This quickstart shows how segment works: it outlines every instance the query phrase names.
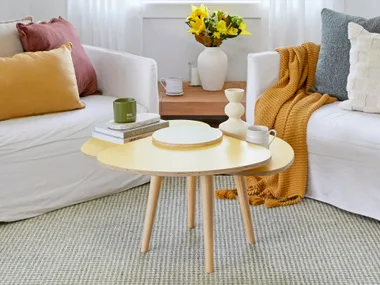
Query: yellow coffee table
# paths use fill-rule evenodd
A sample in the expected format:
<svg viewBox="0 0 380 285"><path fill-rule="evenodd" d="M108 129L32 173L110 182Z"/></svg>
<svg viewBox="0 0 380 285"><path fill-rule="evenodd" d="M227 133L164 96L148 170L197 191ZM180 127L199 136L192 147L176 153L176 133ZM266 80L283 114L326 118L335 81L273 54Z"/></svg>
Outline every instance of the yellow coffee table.
<svg viewBox="0 0 380 285"><path fill-rule="evenodd" d="M144 227L144 231L141 249L142 253L148 251L161 185L162 177L167 176L186 176L188 191L188 223L190 229L194 227L196 189L196 177L200 175L203 217L206 269L208 273L213 272L213 202L214 198L213 175L224 174L230 174L234 176L247 239L250 244L255 244L253 228L244 175L268 175L278 173L287 169L293 163L294 153L291 147L284 141L280 139L275 139L270 150L226 136L224 136L222 141L214 145L198 148L188 149L178 148L170 149L161 147L154 144L151 137L149 137L122 145L118 145L95 139L91 139L82 146L81 150L85 153L96 157L102 164L116 169L138 173L151 176L151 181ZM183 121L170 124L173 125L191 123Z"/></svg>

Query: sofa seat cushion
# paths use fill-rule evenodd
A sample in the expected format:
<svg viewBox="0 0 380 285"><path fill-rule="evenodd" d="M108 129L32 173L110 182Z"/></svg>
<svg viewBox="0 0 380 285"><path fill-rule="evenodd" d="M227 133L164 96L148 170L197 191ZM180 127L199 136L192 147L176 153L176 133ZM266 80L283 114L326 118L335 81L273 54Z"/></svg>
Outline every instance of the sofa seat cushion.
<svg viewBox="0 0 380 285"><path fill-rule="evenodd" d="M86 108L79 110L49 114L45 115L28 117L4 121L0 121L0 156L5 156L14 157L18 154L12 154L12 150L16 150L22 147L26 148L35 147L59 140L66 141L72 139L81 139L90 138L94 126L98 123L113 119L113 101L117 98L101 95L91 95L93 96L83 97L82 101L86 104ZM137 103L137 113L146 112L146 108Z"/></svg>
<svg viewBox="0 0 380 285"><path fill-rule="evenodd" d="M322 107L313 113L308 124L307 134L308 151L312 154L330 156L347 160L351 160L361 162L378 166L380 159L380 115L376 114L369 114L360 112L340 110L339 102L336 102Z"/></svg>
<svg viewBox="0 0 380 285"><path fill-rule="evenodd" d="M9 120L0 122L0 222L24 219L77 203L129 189L147 182L149 178L141 175L116 171L106 168L99 164L95 158L84 155L80 150L81 145L89 139L95 124L112 119L113 115L113 107L112 102L117 98L94 95L82 98L86 105L86 109ZM137 113L146 112L146 108L138 104Z"/></svg>
<svg viewBox="0 0 380 285"><path fill-rule="evenodd" d="M351 111L340 110L339 101L325 106L314 112L310 119L307 130L308 156L309 167L308 172L308 184L306 196L335 206L353 213L357 213L380 220L380 163L380 115Z"/></svg>

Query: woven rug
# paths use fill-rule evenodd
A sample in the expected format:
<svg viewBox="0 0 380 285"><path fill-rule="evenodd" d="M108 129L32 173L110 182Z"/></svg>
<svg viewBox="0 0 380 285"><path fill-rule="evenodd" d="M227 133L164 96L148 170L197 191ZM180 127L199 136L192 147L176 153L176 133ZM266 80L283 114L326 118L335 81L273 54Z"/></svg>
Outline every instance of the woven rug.
<svg viewBox="0 0 380 285"><path fill-rule="evenodd" d="M196 230L187 230L187 212L185 180L178 178L164 179L149 253L143 254L139 252L149 184L122 193L66 208L36 218L14 223L0 225L0 284L191 284L380 284L380 222L351 214L322 203L307 199L294 206L267 209L263 206L251 207L257 243L253 248L246 243L238 201L215 200L215 273L205 274L201 209L198 186L197 199ZM232 188L233 182L230 176L215 177L216 188Z"/></svg>

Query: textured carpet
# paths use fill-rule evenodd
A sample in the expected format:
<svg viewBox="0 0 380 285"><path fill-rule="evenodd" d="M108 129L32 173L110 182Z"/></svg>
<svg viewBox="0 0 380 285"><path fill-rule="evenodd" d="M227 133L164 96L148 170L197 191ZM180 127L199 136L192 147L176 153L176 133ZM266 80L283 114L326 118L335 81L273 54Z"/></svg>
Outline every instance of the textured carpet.
<svg viewBox="0 0 380 285"><path fill-rule="evenodd" d="M246 243L238 201L215 200L215 273L205 274L200 196L197 191L197 205L196 230L187 230L185 180L169 178L164 180L149 252L145 254L140 253L140 244L148 192L148 185L118 194L67 208L32 219L10 224L0 224L0 284L380 284L380 222L351 214L318 202L306 199L294 206L266 209L262 206L251 207L257 243L253 248ZM232 180L228 175L215 178L217 188L231 188Z"/></svg>

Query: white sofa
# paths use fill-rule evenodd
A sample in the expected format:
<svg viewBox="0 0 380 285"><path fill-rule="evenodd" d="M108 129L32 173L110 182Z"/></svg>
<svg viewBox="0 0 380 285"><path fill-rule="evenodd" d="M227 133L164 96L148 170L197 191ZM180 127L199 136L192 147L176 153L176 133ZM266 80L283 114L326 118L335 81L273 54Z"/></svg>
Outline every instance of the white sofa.
<svg viewBox="0 0 380 285"><path fill-rule="evenodd" d="M344 111L339 108L339 101L322 107L313 113L308 123L307 134L307 141L309 157L307 197L330 204L348 211L380 220L380 114L369 114L360 112ZM250 54L248 58L247 93L247 123L254 124L254 106L258 98L279 79L280 58L278 52L264 52L266 53Z"/></svg>
<svg viewBox="0 0 380 285"><path fill-rule="evenodd" d="M81 145L91 137L91 133L95 124L112 119L113 115L112 101L117 97L134 97L138 103L138 112L158 112L157 67L155 60L99 48L84 46L95 68L97 74L99 87L104 95L94 95L82 98L86 105L85 109L39 116L29 117L4 121L0 121L0 222L9 222L32 217L67 206L128 189L149 182L149 177L107 169L99 164L95 158L87 156L80 152Z"/></svg>

